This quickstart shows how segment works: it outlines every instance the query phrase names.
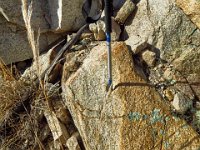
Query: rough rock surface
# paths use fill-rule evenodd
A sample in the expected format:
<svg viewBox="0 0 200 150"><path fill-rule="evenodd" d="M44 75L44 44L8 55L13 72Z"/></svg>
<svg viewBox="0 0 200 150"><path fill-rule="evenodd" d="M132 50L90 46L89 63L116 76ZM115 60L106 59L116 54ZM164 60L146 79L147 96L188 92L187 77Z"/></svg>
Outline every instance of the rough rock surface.
<svg viewBox="0 0 200 150"><path fill-rule="evenodd" d="M62 3L62 13L61 26L61 30L68 31L73 31L77 30L85 23L84 19L82 15L82 10L83 0L63 0ZM61 0L57 0L59 1Z"/></svg>
<svg viewBox="0 0 200 150"><path fill-rule="evenodd" d="M22 14L21 5L22 5L21 0L11 0L3 1L5 0L0 0L0 14L10 23L23 27L25 27L25 26ZM46 2L46 0L42 1L35 0L37 1L33 1L32 6L33 6L32 21L33 19L32 24L34 28L36 28L40 27L41 31L43 32L49 28L48 22L46 21L45 17L47 17L48 10L48 6Z"/></svg>
<svg viewBox="0 0 200 150"><path fill-rule="evenodd" d="M39 69L40 69L39 71L40 75L49 67L52 61L56 54L57 53L53 50L55 49L50 49L48 52L39 56ZM31 67L27 68L23 74L21 78L25 80L30 81L30 82L36 79L38 75L37 72L38 74L37 69L37 63L34 61Z"/></svg>
<svg viewBox="0 0 200 150"><path fill-rule="evenodd" d="M69 149L70 150L81 150L81 149L78 143L78 138L80 138L79 132L78 134L77 132L75 133L68 139L66 144Z"/></svg>
<svg viewBox="0 0 200 150"><path fill-rule="evenodd" d="M64 102L70 111L84 143L86 149L90 150L97 149L124 149L128 150L139 149L198 149L200 145L200 137L186 122L172 115L169 107L160 97L155 91L153 87L149 86L138 74L133 63L132 56L124 43L115 43L113 46L113 82L114 90L112 91L106 92L107 75L106 59L107 61L106 49L105 45L96 47L92 50L89 56L85 59L81 68L68 79L62 79L62 87L64 94Z"/></svg>
<svg viewBox="0 0 200 150"><path fill-rule="evenodd" d="M182 53L179 58L175 59L173 63L176 68L177 69L183 72L187 75L192 74L199 74L200 76L200 66L198 65L200 62L200 48L198 49L193 49L195 48L191 49Z"/></svg>
<svg viewBox="0 0 200 150"><path fill-rule="evenodd" d="M156 58L156 54L154 52L150 51L148 49L146 50L142 53L142 57L144 61L149 67L153 67L155 64Z"/></svg>
<svg viewBox="0 0 200 150"><path fill-rule="evenodd" d="M32 58L33 56L29 43L27 39L27 34L25 29L18 26L14 24L6 23L5 20L3 22L1 19L3 19L0 15L0 33L1 33L0 38L0 58L5 62L3 63L9 64L14 62L21 61ZM40 35L40 51L42 52L50 43L59 38L60 35L55 34L51 33L44 33Z"/></svg>
<svg viewBox="0 0 200 150"><path fill-rule="evenodd" d="M151 45L153 49L160 51L161 58L168 60L171 60L178 57L181 52L193 49L197 50L200 46L200 40L199 42L200 32L199 30L176 5L174 0L140 0L137 6L137 11L132 14L132 21L130 17L130 20L126 24L126 30L128 38L125 42L133 48L137 46L141 41L146 41Z"/></svg>
<svg viewBox="0 0 200 150"><path fill-rule="evenodd" d="M100 19L102 20L98 20L96 23L90 24L90 26L89 27L91 32L93 32L95 39L95 40L102 41L100 40L105 40L106 38L106 29L104 19ZM113 17L112 19L112 25L111 40L114 41L118 41L121 33L121 30L119 25L114 19Z"/></svg>
<svg viewBox="0 0 200 150"><path fill-rule="evenodd" d="M33 2L33 10L32 19L33 27L37 29L39 26L41 30L41 32L45 32L50 30L50 28L54 29L55 31L59 29L61 30L68 31L76 30L82 26L84 22L84 19L82 15L82 8L83 0L76 0L70 1L66 0L60 1L62 0L45 0L41 1L37 0ZM21 8L21 1L19 0L9 0L5 1L1 0L0 3L0 13L8 22L21 26L25 27L22 15Z"/></svg>
<svg viewBox="0 0 200 150"><path fill-rule="evenodd" d="M191 100L185 96L183 95L185 94L178 92L180 93L175 94L174 97L172 104L176 110L178 112L182 114L183 114L188 110L192 108L192 104L193 104Z"/></svg>
<svg viewBox="0 0 200 150"><path fill-rule="evenodd" d="M48 0L44 0L40 1L36 0L32 4L33 11L32 14L31 21L33 29L36 31L40 28L40 44L39 44L41 52L52 42L59 38L63 34L53 33L54 32L58 32L75 31L79 29L84 23L84 19L82 15L82 6L83 0L75 0L71 1L67 0L54 0L52 1ZM0 56L6 64L9 64L15 62L21 61L32 58L32 52L28 42L27 37L24 21L22 16L21 5L21 0L11 0L3 1L5 0L0 0Z"/></svg>
<svg viewBox="0 0 200 150"><path fill-rule="evenodd" d="M129 0L127 0L118 12L115 18L116 21L120 24L124 24L124 23L128 17L133 11L135 8L135 3L134 5L133 1Z"/></svg>
<svg viewBox="0 0 200 150"><path fill-rule="evenodd" d="M188 14L188 16L193 22L195 24L199 27L197 28L200 28L200 1L198 0L176 0L176 4L184 11L184 14L185 12L187 16Z"/></svg>

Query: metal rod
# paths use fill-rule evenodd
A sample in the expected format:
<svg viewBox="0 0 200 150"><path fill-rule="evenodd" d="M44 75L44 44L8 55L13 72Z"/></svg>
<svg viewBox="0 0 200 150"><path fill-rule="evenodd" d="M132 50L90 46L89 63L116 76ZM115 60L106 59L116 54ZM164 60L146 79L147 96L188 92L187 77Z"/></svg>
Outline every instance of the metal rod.
<svg viewBox="0 0 200 150"><path fill-rule="evenodd" d="M108 57L107 55L108 59L108 86L110 87L112 83L112 63L111 48L111 38L112 26L111 22L112 6L112 0L104 0L105 4L105 16L106 32L106 36L108 51Z"/></svg>
<svg viewBox="0 0 200 150"><path fill-rule="evenodd" d="M106 33L107 43L108 53L107 51L108 57L107 55L108 61L108 85L111 86L112 82L112 59L111 44L111 37L110 33Z"/></svg>

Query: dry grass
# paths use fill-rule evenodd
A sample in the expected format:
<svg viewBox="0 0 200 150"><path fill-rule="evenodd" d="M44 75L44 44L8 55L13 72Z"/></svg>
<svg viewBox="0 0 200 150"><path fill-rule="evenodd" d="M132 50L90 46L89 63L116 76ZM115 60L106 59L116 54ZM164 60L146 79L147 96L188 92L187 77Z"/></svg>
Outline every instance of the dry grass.
<svg viewBox="0 0 200 150"><path fill-rule="evenodd" d="M34 143L36 143L32 145L39 145L40 149L44 149L37 135L39 132L37 127L38 121L35 117L35 116L30 114L30 111L32 111L30 104L25 104L23 100L28 90L32 91L30 97L33 100L40 99L39 95L41 95L41 91L39 90L34 89L34 87L28 84L22 80L15 80L15 79L10 70L1 62L0 65L0 76L2 73L2 83L0 80L0 101L1 99L0 108L0 149L5 149L14 147L20 149L21 149L23 142L24 144L24 139L29 139L30 142ZM18 110L19 108L20 106L22 110ZM29 107L29 111L28 108L25 107ZM38 109L42 109L44 108L40 108Z"/></svg>
<svg viewBox="0 0 200 150"><path fill-rule="evenodd" d="M43 149L41 144L37 136L37 131L33 128L34 126L35 118L32 117L26 109L24 105L24 100L27 100L23 97L30 97L25 94L31 94L26 91L38 92L35 90L37 89L29 89L34 87L30 85L27 85L24 81L15 79L12 74L3 62L0 62L0 101L1 99L0 108L0 134L1 132L0 141L0 149L4 148L6 149L10 146L19 143L15 140L19 140L22 136L20 132L24 133L28 133L25 130L27 126L27 122L31 128L32 135L30 132L29 137L31 134L31 136L33 140L31 141L36 141L37 145L39 145L40 149ZM25 24L27 31L27 35L33 54L34 61L36 62L37 72L38 78L40 73L39 64L39 35L38 33L35 39L34 32L34 31L31 26L32 5L32 1L28 7L27 2L27 0L21 0L22 4L22 12ZM17 110L19 106L23 106L25 110L25 115L29 119L23 122L21 119L16 121L16 120L17 119L13 118L13 114L19 113L15 111ZM9 132L13 131L13 135L9 135L7 128L9 128ZM18 118L19 117L23 115L17 114ZM24 137L28 137L28 135L24 135ZM39 29L38 32L39 34Z"/></svg>
<svg viewBox="0 0 200 150"><path fill-rule="evenodd" d="M2 75L0 83L0 101L1 99L0 108L0 123L2 123L5 119L9 111L15 104L20 98L20 94L18 93L18 89L21 89L23 85L24 84L18 84L16 80L15 79L12 74L2 61L0 63L0 74Z"/></svg>
<svg viewBox="0 0 200 150"><path fill-rule="evenodd" d="M25 85L24 82L16 80L9 68L7 68L5 64L1 61L0 62L0 76L1 74L0 81L0 101L1 99L0 108L0 146L1 144L0 149L5 149L8 147L2 143L6 143L3 138L4 137L9 136L6 138L10 138L12 140L7 141L8 144L13 142L13 141L15 138L17 133L13 133L12 138L8 135L7 130L7 128L11 128L16 129L16 132L20 124L14 124L16 123L11 116L13 115L14 111L14 110L20 102L22 98L23 93L24 93L23 89L25 89Z"/></svg>

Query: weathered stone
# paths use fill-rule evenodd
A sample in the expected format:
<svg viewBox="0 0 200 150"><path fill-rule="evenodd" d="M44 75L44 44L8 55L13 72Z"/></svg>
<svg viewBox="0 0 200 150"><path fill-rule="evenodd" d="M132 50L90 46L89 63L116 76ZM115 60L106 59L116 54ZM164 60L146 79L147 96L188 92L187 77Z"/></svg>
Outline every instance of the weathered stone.
<svg viewBox="0 0 200 150"><path fill-rule="evenodd" d="M71 1L67 0L48 0L50 7L51 20L52 22L51 27L54 31L58 32L69 31L75 31L79 29L83 24L84 26L85 21L82 15L82 10L83 0L75 0Z"/></svg>
<svg viewBox="0 0 200 150"><path fill-rule="evenodd" d="M132 50L140 44L140 41L147 41L148 44L152 46L152 48L157 49L160 53L161 58L168 61L178 57L183 51L187 51L192 48L198 51L200 43L199 39L200 37L200 32L197 28L186 16L175 4L175 0L140 0L137 6L137 13L132 15L133 20L129 19L126 23L125 29L128 35L127 34L128 40L127 38L126 43L132 47Z"/></svg>
<svg viewBox="0 0 200 150"><path fill-rule="evenodd" d="M173 62L174 67L184 75L186 79L184 80L179 80L180 81L184 81L187 83L188 81L187 88L185 85L185 89L184 92L188 93L188 91L193 95L195 95L199 97L200 99L200 77L199 79L200 73L200 65L199 67L200 59L200 49L196 50L197 49L193 49L182 53L180 57ZM179 86L180 88L184 88L183 84L180 84ZM196 93L191 92L191 88L192 86L193 90ZM185 81L186 80L187 78L187 81ZM190 88L189 85L191 86Z"/></svg>
<svg viewBox="0 0 200 150"><path fill-rule="evenodd" d="M107 58L106 45L103 45L95 47L84 61L82 67L77 70L77 72L72 75L67 79L63 78L62 82L62 86L64 97L64 101L69 110L83 140L85 148L89 150L98 149L124 149L128 150L139 149L179 149L183 148L188 149L197 149L200 145L200 140L199 136L186 122L171 115L170 108L166 103L162 101L158 93L151 87L136 73L131 54L124 43L115 43L112 45L113 67L113 86L114 90L107 93L106 91L107 79Z"/></svg>
<svg viewBox="0 0 200 150"><path fill-rule="evenodd" d="M133 12L135 8L135 4L130 0L126 0L126 1L119 11L118 12L116 17L115 18L116 21L120 24L124 24L129 15Z"/></svg>
<svg viewBox="0 0 200 150"><path fill-rule="evenodd" d="M21 5L22 5L21 0L9 0L5 1L1 0L0 3L0 14L2 14L5 19L9 22L18 26L25 27L25 26L22 14L22 10ZM33 7L32 15L32 19L33 21L31 22L34 29L36 29L40 28L41 32L44 32L48 30L49 28L48 22L47 22L45 18L48 12L48 6L45 1L41 1L37 0L36 1L32 1L32 9ZM30 3L30 1L28 1L28 6Z"/></svg>
<svg viewBox="0 0 200 150"><path fill-rule="evenodd" d="M0 23L1 28L0 29L1 36L0 37L0 57L4 62L5 64L9 64L15 62L21 61L32 58L33 57L33 53L30 47L29 43L27 39L27 35L26 30L20 27L15 25L11 25L12 26L16 27L16 32L13 32L8 25L10 25L9 23L6 23L5 19L2 23ZM40 51L41 52L46 49L48 45L56 39L58 39L60 35L58 35L51 33L45 33L40 35L39 45ZM0 17L0 21L2 19L1 15Z"/></svg>
<svg viewBox="0 0 200 150"><path fill-rule="evenodd" d="M31 22L34 28L35 29L40 28L41 32L51 31L50 30L50 26L52 31L57 31L72 31L79 29L84 23L84 19L82 15L82 8L83 0L75 0L71 1L63 0L65 1L59 0L45 0L41 1L37 0L32 2L33 13L32 14L32 22ZM4 1L0 0L0 12L8 22L9 22L25 27L22 15L21 6L21 1L19 0L10 0ZM30 1L28 1L28 4L30 4Z"/></svg>
<svg viewBox="0 0 200 150"><path fill-rule="evenodd" d="M195 93L192 94L195 94L200 100L200 74L192 74L188 75L188 78L187 79L189 83L191 86L191 87Z"/></svg>
<svg viewBox="0 0 200 150"><path fill-rule="evenodd" d="M57 47L53 47L53 48L48 51L48 52L43 54L39 56L39 63L37 66L37 62L35 60L33 63L30 67L26 69L21 77L21 79L32 82L34 80L38 77L37 71L37 67L38 65L39 67L39 71L40 75L48 68L55 57L57 53L56 48ZM55 66L54 71L52 71L48 78L52 81L54 81L59 75L60 73L61 75L61 68L59 63Z"/></svg>
<svg viewBox="0 0 200 150"><path fill-rule="evenodd" d="M184 12L193 22L195 24L199 27L197 28L200 28L200 1L198 0L176 0L176 3Z"/></svg>
<svg viewBox="0 0 200 150"><path fill-rule="evenodd" d="M198 130L200 130L200 110L197 110L194 115L194 118L193 123Z"/></svg>
<svg viewBox="0 0 200 150"><path fill-rule="evenodd" d="M71 120L69 112L66 110L67 109L62 106L64 105L59 105L60 108L56 109L58 110L55 110L57 118L64 124L68 125L68 124L72 122L72 120Z"/></svg>
<svg viewBox="0 0 200 150"><path fill-rule="evenodd" d="M153 67L155 65L156 59L156 54L154 52L147 50L142 53L142 58L146 64L150 67Z"/></svg>
<svg viewBox="0 0 200 150"><path fill-rule="evenodd" d="M184 95L185 94L178 92L180 93L175 94L172 104L177 112L183 114L188 110L192 108L193 103L192 100L191 100Z"/></svg>
<svg viewBox="0 0 200 150"><path fill-rule="evenodd" d="M84 23L84 19L82 15L82 8L83 0L75 0L71 1L65 0L64 1L60 0L44 0L40 1L36 0L32 2L32 8L33 8L31 20L31 25L34 31L38 31L40 28L40 35L39 46L40 52L43 52L51 42L55 41L61 34L52 33L51 31L56 32L77 31ZM0 56L6 64L10 64L14 62L17 62L32 58L33 57L32 53L27 37L24 21L22 15L21 0L8 0L6 1L0 0L0 27L1 25L0 32ZM28 5L30 4L30 0L28 0Z"/></svg>
<svg viewBox="0 0 200 150"><path fill-rule="evenodd" d="M193 100L195 97L195 95L199 97L200 96L199 93L198 88L199 90L199 83L198 74L191 74L191 77L190 74L185 74L184 70L178 71L176 67L170 64L171 65L167 64L166 65L162 65L162 67L155 67L155 68L151 70L150 74L149 79L151 82L151 83L159 85L164 84L164 88L161 90L166 93L166 91L164 91L163 90L167 88L167 90L169 90L173 92L173 96L174 95L179 92L184 93L185 96L189 98L187 99Z"/></svg>
<svg viewBox="0 0 200 150"><path fill-rule="evenodd" d="M81 149L78 143L78 138L80 138L80 136L78 132L75 133L68 139L66 144L69 150L81 150Z"/></svg>
<svg viewBox="0 0 200 150"><path fill-rule="evenodd" d="M166 69L163 74L163 76L166 80L171 81L169 80L173 80L174 73L171 67L170 67L166 68Z"/></svg>
<svg viewBox="0 0 200 150"><path fill-rule="evenodd" d="M90 31L94 33L95 40L100 40L98 41L103 40L107 39L106 38L105 31L105 24L103 20L99 20L98 22L97 20L97 23L90 24L89 27Z"/></svg>
<svg viewBox="0 0 200 150"><path fill-rule="evenodd" d="M80 40L89 39L94 40L94 37L92 33L91 32L89 33L82 33L82 36L81 34Z"/></svg>
<svg viewBox="0 0 200 150"><path fill-rule="evenodd" d="M180 56L178 59L174 60L173 64L176 69L182 72L184 72L185 75L194 74L200 74L200 66L198 65L200 62L200 48L198 49L191 49L187 51L184 51Z"/></svg>
<svg viewBox="0 0 200 150"><path fill-rule="evenodd" d="M141 52L146 48L147 48L148 45L147 40L147 39L142 40L144 39L138 39L136 35L135 37L137 38L134 40L139 40L137 41L131 41L131 39L129 39L125 42L128 42L131 46L132 49L131 49L135 55L136 54L137 54Z"/></svg>
<svg viewBox="0 0 200 150"><path fill-rule="evenodd" d="M53 112L48 110L46 110L45 109L44 114L46 118L50 129L53 137L54 141L58 141L62 143L63 144L65 144L65 141L70 137L68 132L65 126L63 126L65 125L61 123L56 116L57 115Z"/></svg>
<svg viewBox="0 0 200 150"><path fill-rule="evenodd" d="M51 141L50 143L49 141L47 148L45 149L54 150L62 150L63 148L63 147L59 141Z"/></svg>
<svg viewBox="0 0 200 150"><path fill-rule="evenodd" d="M95 23L91 24L90 23L89 29L90 27L90 32L91 30L94 34L95 40L100 40L98 41L105 40L106 38L106 32L105 34L106 30L105 23L103 20L100 20ZM112 18L112 26L111 39L112 41L116 41L119 40L119 37L121 33L121 31L120 27L116 21Z"/></svg>
<svg viewBox="0 0 200 150"><path fill-rule="evenodd" d="M121 30L119 25L112 17L112 26L111 39L113 41L118 41L121 33Z"/></svg>
<svg viewBox="0 0 200 150"><path fill-rule="evenodd" d="M67 79L79 69L80 65L81 63L82 65L84 58L85 60L86 54L86 50L81 50L83 51L79 51L72 53L68 53L70 54L66 55L66 62L64 66L65 69L63 75L62 73L63 78L61 79Z"/></svg>

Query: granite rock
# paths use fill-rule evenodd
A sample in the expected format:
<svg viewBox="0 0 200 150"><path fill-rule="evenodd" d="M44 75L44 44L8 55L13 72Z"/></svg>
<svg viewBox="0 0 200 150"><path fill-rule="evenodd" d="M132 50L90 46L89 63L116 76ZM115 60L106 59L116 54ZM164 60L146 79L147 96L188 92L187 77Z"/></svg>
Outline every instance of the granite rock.
<svg viewBox="0 0 200 150"><path fill-rule="evenodd" d="M137 5L137 9L136 13L134 13L129 18L125 25L126 25L125 29L127 34L128 35L123 37L126 39L126 43L131 46L133 51L139 44L140 46L140 41L146 41L150 45L152 49L156 50L160 53L160 57L166 61L170 61L179 57L182 52L188 51L191 49L198 50L200 45L200 40L199 42L200 35L200 31L180 9L176 4L174 0L140 0Z"/></svg>
<svg viewBox="0 0 200 150"><path fill-rule="evenodd" d="M169 105L164 102L154 88L148 85L144 79L137 74L135 64L133 63L132 56L125 43L121 42L112 44L113 60L113 89L106 92L107 76L107 60L106 45L102 45L95 47L84 61L82 66L73 74L68 79L62 78L62 86L65 105L68 107L77 128L83 140L85 148L89 150L98 149L114 149L119 150L124 149L128 150L139 149L197 149L200 145L200 137L185 121L171 114ZM63 72L65 75L65 67Z"/></svg>
<svg viewBox="0 0 200 150"><path fill-rule="evenodd" d="M200 27L200 1L198 0L176 0L176 3L183 11L192 21L192 22L198 26L199 29Z"/></svg>

